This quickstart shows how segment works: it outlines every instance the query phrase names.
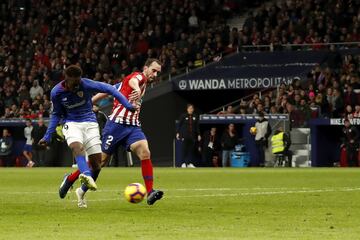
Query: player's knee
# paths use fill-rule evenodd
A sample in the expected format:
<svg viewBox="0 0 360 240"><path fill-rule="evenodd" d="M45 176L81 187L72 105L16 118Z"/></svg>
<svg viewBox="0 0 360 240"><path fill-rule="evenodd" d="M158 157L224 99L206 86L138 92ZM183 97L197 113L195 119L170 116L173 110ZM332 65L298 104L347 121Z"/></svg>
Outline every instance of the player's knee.
<svg viewBox="0 0 360 240"><path fill-rule="evenodd" d="M101 166L101 168L105 166L107 163L110 157L110 156L104 153L102 153Z"/></svg>
<svg viewBox="0 0 360 240"><path fill-rule="evenodd" d="M95 170L100 170L101 168L101 162L93 162L91 165L92 169Z"/></svg>
<svg viewBox="0 0 360 240"><path fill-rule="evenodd" d="M85 150L83 146L81 145L76 145L72 147L72 151L74 155L74 156L85 155Z"/></svg>
<svg viewBox="0 0 360 240"><path fill-rule="evenodd" d="M144 159L150 159L151 155L150 150L146 149L142 149L144 150L140 151L140 155L139 158L143 160Z"/></svg>

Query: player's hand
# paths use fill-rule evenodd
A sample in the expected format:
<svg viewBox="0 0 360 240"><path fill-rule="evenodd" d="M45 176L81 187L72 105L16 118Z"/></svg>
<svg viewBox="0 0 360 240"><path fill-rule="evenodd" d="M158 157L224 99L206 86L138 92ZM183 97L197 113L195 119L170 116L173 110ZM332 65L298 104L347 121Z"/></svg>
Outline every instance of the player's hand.
<svg viewBox="0 0 360 240"><path fill-rule="evenodd" d="M46 140L42 139L40 139L40 142L39 140L38 145L43 146L47 146L48 144Z"/></svg>
<svg viewBox="0 0 360 240"><path fill-rule="evenodd" d="M178 132L176 135L176 139L179 140L180 140L180 134Z"/></svg>
<svg viewBox="0 0 360 240"><path fill-rule="evenodd" d="M140 99L141 95L141 91L139 88L138 90L134 89L130 94L129 96L129 100L132 101L136 101Z"/></svg>
<svg viewBox="0 0 360 240"><path fill-rule="evenodd" d="M130 102L132 106L132 108L131 109L127 109L132 112L133 112L137 111L140 107L140 103L136 101L134 102L135 101L130 101Z"/></svg>

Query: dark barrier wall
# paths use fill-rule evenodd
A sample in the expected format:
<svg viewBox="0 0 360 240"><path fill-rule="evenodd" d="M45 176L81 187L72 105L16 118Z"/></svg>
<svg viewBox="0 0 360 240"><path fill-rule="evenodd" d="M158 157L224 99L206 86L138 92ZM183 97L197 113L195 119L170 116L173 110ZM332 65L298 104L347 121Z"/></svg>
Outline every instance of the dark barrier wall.
<svg viewBox="0 0 360 240"><path fill-rule="evenodd" d="M343 119L315 119L310 121L311 135L311 152L312 166L322 167L326 167L333 166L334 162L338 162L340 159L340 147L342 135L341 131L343 127ZM360 132L360 119L353 119L353 124L357 126L357 127Z"/></svg>
<svg viewBox="0 0 360 240"><path fill-rule="evenodd" d="M1 125L0 130L1 135L4 128L8 128L14 141L12 155L15 164L17 157L19 162L22 166L26 164L26 162L22 154L23 148L25 144L25 140L23 131L25 126L25 121L19 120L15 120L12 122L0 122ZM54 140L50 145L48 150L46 152L46 161L41 166L62 166L67 167L71 166L73 162L72 157L71 151L67 146L65 142L59 142Z"/></svg>
<svg viewBox="0 0 360 240"><path fill-rule="evenodd" d="M319 51L300 51L292 52L288 51L274 52L263 52L241 53L234 54L225 58L221 61L207 65L207 67L199 69L177 77L172 80L175 89L180 91L203 90L256 89L260 89L278 86L282 82L291 83L295 77L305 80L307 75L312 68L319 64L326 64L334 53L325 50ZM359 52L359 49L338 50L338 55L349 53L355 54Z"/></svg>
<svg viewBox="0 0 360 240"><path fill-rule="evenodd" d="M153 160L156 165L167 166L171 166L173 161L173 140L175 137L175 131L174 120L179 118L180 115L185 112L187 101L179 95L173 92L164 94L160 97L154 98L147 101L143 104L140 116L142 123L142 127L146 136L147 136ZM134 162L136 166L138 163Z"/></svg>
<svg viewBox="0 0 360 240"><path fill-rule="evenodd" d="M248 121L240 123L236 123L235 125L239 138L239 144L245 145L246 151L250 153L251 158L249 164L258 165L259 161L256 154L256 149L254 137L250 134L249 129L255 124L255 120L253 121ZM221 123L202 122L200 125L201 132L208 130L212 127L217 127L217 133L220 140L221 136L228 124L233 123L232 121L228 120ZM182 142L179 140L175 140L175 166L180 167L182 163L182 158L181 154ZM201 157L199 152L196 152L194 157L195 161L195 165L199 166ZM219 154L221 155L221 151Z"/></svg>

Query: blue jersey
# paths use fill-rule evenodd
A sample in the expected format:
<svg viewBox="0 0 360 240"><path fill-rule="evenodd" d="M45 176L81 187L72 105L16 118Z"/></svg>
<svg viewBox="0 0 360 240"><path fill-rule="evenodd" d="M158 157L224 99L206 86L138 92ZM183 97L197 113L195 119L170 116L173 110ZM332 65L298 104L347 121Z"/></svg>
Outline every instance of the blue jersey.
<svg viewBox="0 0 360 240"><path fill-rule="evenodd" d="M128 101L117 89L110 85L105 83L99 82L94 81L86 78L81 78L80 82L79 87L76 91L71 91L67 90L64 86L64 81L60 82L52 89L51 94L51 99L53 106L53 110L50 117L50 122L46 133L43 139L48 142L50 141L51 135L54 131L61 118L65 124L65 122L97 122L96 117L92 109L92 101L91 101L93 94L99 92L111 94L127 108L133 110L133 107Z"/></svg>

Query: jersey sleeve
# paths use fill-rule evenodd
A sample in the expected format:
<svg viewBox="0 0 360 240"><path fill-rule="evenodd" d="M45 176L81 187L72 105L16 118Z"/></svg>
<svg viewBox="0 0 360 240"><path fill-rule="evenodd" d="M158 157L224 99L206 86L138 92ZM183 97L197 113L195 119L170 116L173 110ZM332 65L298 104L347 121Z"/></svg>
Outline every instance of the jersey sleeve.
<svg viewBox="0 0 360 240"><path fill-rule="evenodd" d="M116 87L115 88L119 90L120 87L121 89L122 83L118 83L112 86Z"/></svg>
<svg viewBox="0 0 360 240"><path fill-rule="evenodd" d="M60 103L60 98L57 92L55 87L51 92L52 112L51 112L49 125L45 134L43 138L47 143L49 143L52 135L56 128L56 127L60 120L65 114L65 112L61 104Z"/></svg>
<svg viewBox="0 0 360 240"><path fill-rule="evenodd" d="M98 82L88 79L82 79L85 90L89 90L93 92L98 92L107 93L114 96L121 104L131 111L134 111L135 109L127 99L127 98L122 95L115 87L109 84Z"/></svg>
<svg viewBox="0 0 360 240"><path fill-rule="evenodd" d="M137 74L134 76L132 77L134 78L140 82L143 80L143 76L141 74Z"/></svg>

